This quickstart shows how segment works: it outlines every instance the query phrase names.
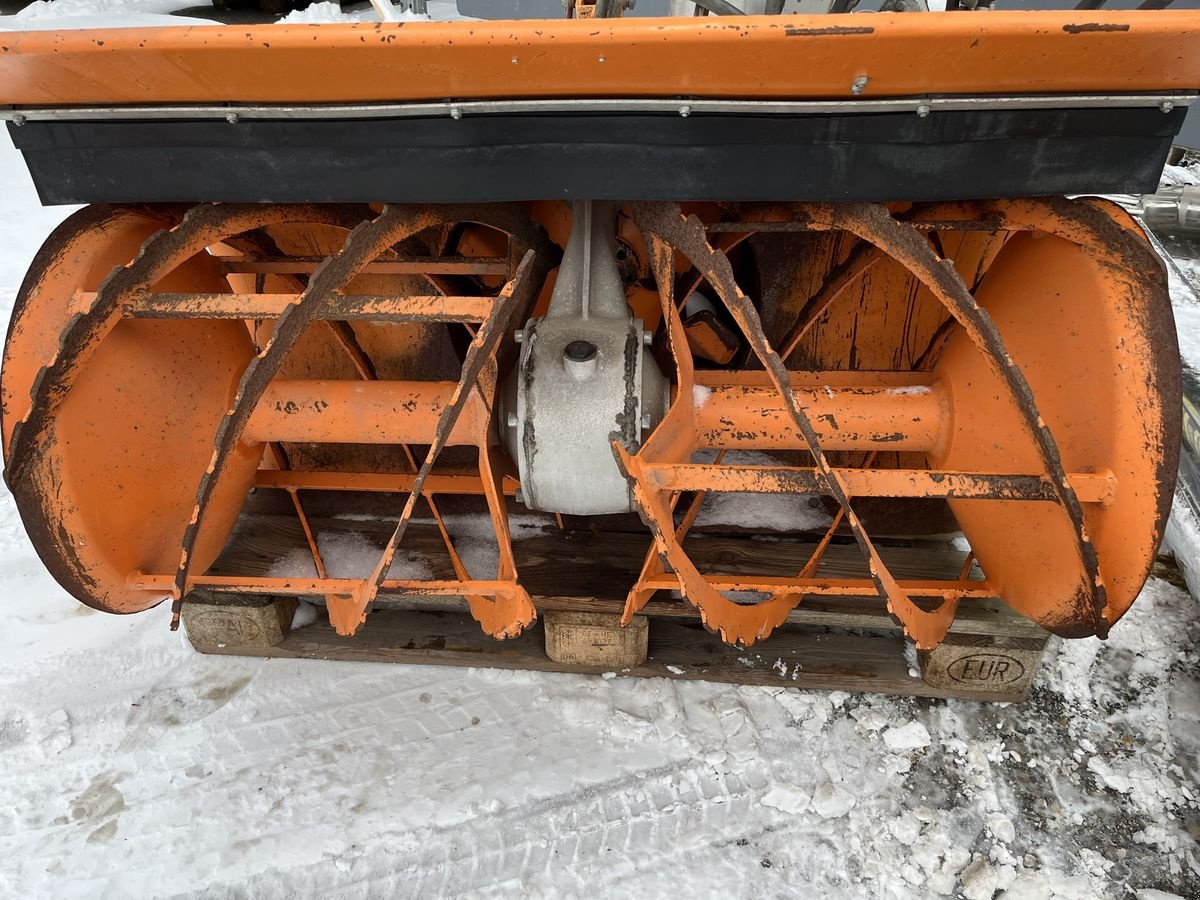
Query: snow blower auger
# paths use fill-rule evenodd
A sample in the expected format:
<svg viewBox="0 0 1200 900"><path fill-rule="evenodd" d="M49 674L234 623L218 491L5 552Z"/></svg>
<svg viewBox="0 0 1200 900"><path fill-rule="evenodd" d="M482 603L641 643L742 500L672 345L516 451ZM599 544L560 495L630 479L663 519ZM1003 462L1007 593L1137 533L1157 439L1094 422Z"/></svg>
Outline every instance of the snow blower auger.
<svg viewBox="0 0 1200 900"><path fill-rule="evenodd" d="M1132 604L1154 560L1172 495L1180 436L1179 358L1162 267L1133 219L1108 201L1066 195L1151 191L1200 81L1200 13L1161 11L619 18L623 4L597 4L566 20L13 33L0 40L0 104L45 203L89 203L49 237L20 291L5 347L2 398L5 475L31 539L57 581L88 606L126 614L205 591L323 599L337 632L352 635L381 596L463 598L488 635L515 637L538 616L508 533L511 508L592 518L637 513L648 529L646 562L628 593L624 618L676 590L725 641L747 646L768 636L804 598L879 598L920 648L942 641L959 605L994 597L1061 636L1104 635ZM787 577L721 573L697 564L689 541L704 499L724 494L803 494L829 515L807 564ZM225 547L253 538L234 526L253 492L288 498L305 531L316 578L210 571ZM369 572L334 578L305 507L317 497L351 511L369 494L391 506L394 527ZM883 563L878 534L963 533L971 553L957 578L906 578ZM464 562L443 510L465 497L485 504L499 561L485 574ZM393 569L417 510L436 522L454 577ZM822 564L831 544L853 541L867 562L861 578L830 574Z"/></svg>

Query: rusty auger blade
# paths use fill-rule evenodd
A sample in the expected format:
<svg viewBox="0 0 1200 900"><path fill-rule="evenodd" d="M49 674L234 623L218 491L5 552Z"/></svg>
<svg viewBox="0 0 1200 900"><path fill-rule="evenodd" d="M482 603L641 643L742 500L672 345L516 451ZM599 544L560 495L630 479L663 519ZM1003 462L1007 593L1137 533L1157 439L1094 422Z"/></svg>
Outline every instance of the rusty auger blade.
<svg viewBox="0 0 1200 900"><path fill-rule="evenodd" d="M195 505L181 542L180 560L173 584L176 613L172 627L177 627L179 604L187 592L192 570L193 551L203 522L205 509L218 487L229 460L242 437L259 400L291 350L309 325L316 319L322 305L329 302L368 263L397 242L438 222L438 216L427 209L401 206L388 206L374 221L359 223L350 234L341 250L325 260L313 275L303 293L278 318L268 344L251 362L242 377L230 409L222 419L216 434L212 459L197 488Z"/></svg>
<svg viewBox="0 0 1200 900"><path fill-rule="evenodd" d="M161 230L146 240L135 260L114 269L99 289L86 311L74 317L63 331L60 346L52 364L40 371L31 391L31 403L28 414L13 429L5 475L10 484L20 481L30 460L50 434L56 410L86 366L88 359L125 313L125 307L138 292L147 289L184 262L222 239L267 225L295 222L317 222L341 225L359 208L345 205L311 206L307 205L203 204L192 207L174 228Z"/></svg>
<svg viewBox="0 0 1200 900"><path fill-rule="evenodd" d="M807 444L824 484L824 492L836 500L868 562L871 579L882 599L920 649L935 646L946 635L957 607L957 597L947 597L932 611L923 610L901 588L883 562L851 504L848 490L823 453L816 431L793 392L790 377L783 362L767 340L754 305L740 290L726 256L709 245L703 224L696 217L685 217L676 204L636 203L633 217L644 233L654 235L688 259L715 290L742 331L785 402L787 412ZM622 460L628 473L636 479L635 492L655 523L651 528L680 580L681 591L700 608L706 624L746 645L767 634L785 620L787 611L801 601L800 592L774 592L770 599L747 607L733 603L707 584L675 540L669 504L653 503L646 480L640 477L639 460L627 456Z"/></svg>
<svg viewBox="0 0 1200 900"><path fill-rule="evenodd" d="M981 308L949 260L939 260L915 226L895 220L885 207L871 204L850 204L844 207L819 206L817 217L831 227L843 228L885 249L890 256L908 267L943 304L1008 390L1020 414L1024 428L1033 441L1057 499L1074 532L1081 573L1078 589L1086 599L1083 606L1091 611L1091 632L1106 637L1109 625L1105 617L1107 593L1099 567L1098 555L1087 530L1079 498L1068 480L1058 445L1049 426L1040 415L1030 384L1006 348L1002 336L987 312ZM1058 215L1076 229L1088 231L1078 214L1062 216L1062 206L1050 205L1035 208L1035 218L1041 226ZM992 206L992 213L1003 212L1008 203ZM1113 232L1118 232L1117 226L1108 222Z"/></svg>
<svg viewBox="0 0 1200 900"><path fill-rule="evenodd" d="M426 481L471 392L478 389L479 380L489 362L493 361L501 340L506 333L516 311L528 308L537 292L535 252L531 250L525 254L513 278L499 294L488 318L472 339L463 363L460 377L449 402L442 410L432 443L418 471L398 522L370 576L361 582L353 595L329 598L330 622L340 634L352 634L364 620L384 581L397 549L402 541ZM514 636L536 620L536 611L528 594L517 582L514 571L511 586L496 595L493 601L497 609L489 611L479 610L475 614L482 622L485 618L494 626L497 618L508 619L507 636Z"/></svg>
<svg viewBox="0 0 1200 900"><path fill-rule="evenodd" d="M670 568L685 599L698 609L703 624L727 642L748 647L783 623L794 602L779 594L752 606L739 605L711 586L684 550L681 542L700 505L695 502L678 530L673 522L674 498L654 488L646 473L649 465L662 459L687 460L695 446L695 416L692 404L694 372L687 336L674 299L674 248L658 234L642 226L657 283L679 387L676 399L659 426L635 455L614 441L613 452L621 469L631 481L634 499L654 542L639 580L628 595L622 620L626 624L644 607L654 590L642 587L647 577Z"/></svg>

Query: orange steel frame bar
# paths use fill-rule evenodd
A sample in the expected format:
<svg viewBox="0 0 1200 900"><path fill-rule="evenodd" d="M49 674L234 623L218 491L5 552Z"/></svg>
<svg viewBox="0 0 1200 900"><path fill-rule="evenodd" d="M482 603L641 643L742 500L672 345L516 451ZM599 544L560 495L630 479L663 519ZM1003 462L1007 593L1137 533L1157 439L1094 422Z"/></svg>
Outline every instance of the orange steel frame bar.
<svg viewBox="0 0 1200 900"><path fill-rule="evenodd" d="M375 381L368 383L345 381L276 379L265 390L246 430L246 439L258 443L273 441L309 441L343 443L417 443L427 441L454 388L454 382ZM849 378L842 372L795 373L792 387L819 421L815 427L829 449L932 450L943 441L950 410L944 389L920 376L894 378L888 373L871 373L875 379ZM767 386L763 372L748 372L728 382L705 378L706 401L697 412L697 433L701 446L714 448L803 449L805 445L785 411L777 392ZM474 444L483 410L483 401L475 397L459 426L449 437L450 444Z"/></svg>
<svg viewBox="0 0 1200 900"><path fill-rule="evenodd" d="M402 323L428 321L474 323L483 322L490 309L489 297L459 297L440 295L397 297L344 294L334 292L327 303L315 313L318 319L343 321L364 318ZM137 318L219 318L247 320L279 317L299 299L300 294L280 293L220 293L200 294L138 291L132 294L122 309L123 316ZM81 303L90 304L96 295L80 291L77 295Z"/></svg>
<svg viewBox="0 0 1200 900"><path fill-rule="evenodd" d="M411 490L415 479L415 474L389 474L354 472L259 470L254 486L261 488L291 490L335 491L354 491L370 493L405 493ZM445 494L482 495L484 491L482 480L476 475L468 473L431 474L425 482L425 493L429 495ZM501 490L508 496L514 495L520 485L512 476L505 476Z"/></svg>
<svg viewBox="0 0 1200 900"><path fill-rule="evenodd" d="M194 578L192 586L223 593L276 594L295 596L339 596L348 599L361 587L361 579L338 579L252 578L204 575ZM709 582L719 590L748 591L767 589L795 590L806 595L852 599L875 596L874 583L866 578L808 579L778 578L760 576L708 575ZM441 580L422 581L385 579L379 586L383 592L421 596L457 596L468 592L486 597L506 596L521 590L510 581L476 580L468 582ZM902 580L897 583L911 596L920 598L989 599L997 596L985 581L964 581ZM129 585L140 590L169 591L173 582L172 576L134 572L127 577ZM654 590L678 589L678 582L673 574L651 576L647 584Z"/></svg>
<svg viewBox="0 0 1200 900"><path fill-rule="evenodd" d="M0 104L22 107L211 102L320 103L460 99L622 97L786 98L854 100L849 88L858 79L867 78L861 99L937 94L1007 94L1190 91L1200 86L1200 11L1153 11L1055 11L750 17L306 25L26 32L6 35L0 45Z"/></svg>
<svg viewBox="0 0 1200 900"><path fill-rule="evenodd" d="M895 469L856 469L839 467L832 470L847 486L854 497L941 497L994 499L1003 494L1007 484L1019 484L1028 492L1019 499L1053 500L1052 487L1042 478L959 472ZM795 493L800 485L813 492L819 489L818 471L812 468L779 468L711 465L647 466L649 481L662 490L680 491L762 493ZM319 471L261 470L256 477L255 487L289 490L352 491L375 493L403 493L411 491L416 475ZM1082 502L1108 505L1116 492L1116 479L1111 473L1068 473L1068 479ZM483 494L482 480L469 473L429 475L425 488L427 494ZM510 476L504 479L503 490L506 495L514 495L520 484Z"/></svg>

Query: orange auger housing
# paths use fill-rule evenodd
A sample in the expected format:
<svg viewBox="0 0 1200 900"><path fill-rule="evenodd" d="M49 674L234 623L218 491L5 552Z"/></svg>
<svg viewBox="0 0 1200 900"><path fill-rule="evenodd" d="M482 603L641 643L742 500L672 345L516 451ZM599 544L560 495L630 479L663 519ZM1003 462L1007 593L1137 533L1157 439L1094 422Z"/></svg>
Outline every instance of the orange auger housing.
<svg viewBox="0 0 1200 900"><path fill-rule="evenodd" d="M1157 551L1172 495L1180 433L1179 361L1164 273L1136 222L1112 202L1067 194L1153 190L1167 150L1200 83L1200 12L1071 12L626 19L42 32L0 37L0 105L45 202L93 204L68 218L34 259L12 315L1 383L5 476L41 558L63 586L92 607L126 614L205 591L321 597L338 632L353 634L381 594L462 597L488 634L517 636L538 614L517 570L507 519L514 503L553 514L638 513L647 528L647 559L626 600L628 620L657 592L678 591L725 640L747 646L769 635L805 597L879 597L920 648L938 644L960 604L995 597L1062 636L1104 635L1138 595ZM708 494L811 494L830 513L807 565L789 578L701 572L685 541ZM212 573L253 489L285 492L305 529L317 578ZM329 576L301 497L331 492L351 507L367 494L396 496L395 527L371 570L352 578ZM960 576L946 580L903 579L888 571L873 535L960 530L971 547ZM487 507L498 553L495 572L468 571L440 506L474 495ZM418 506L434 518L455 577L397 577L390 569ZM864 577L831 577L820 566L829 543L849 536L863 550Z"/></svg>

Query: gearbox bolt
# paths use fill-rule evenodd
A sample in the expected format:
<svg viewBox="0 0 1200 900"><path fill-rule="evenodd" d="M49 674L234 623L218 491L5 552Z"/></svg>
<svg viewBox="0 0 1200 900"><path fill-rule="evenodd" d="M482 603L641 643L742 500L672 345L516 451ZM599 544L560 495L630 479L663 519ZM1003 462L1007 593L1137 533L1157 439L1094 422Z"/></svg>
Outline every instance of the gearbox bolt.
<svg viewBox="0 0 1200 900"><path fill-rule="evenodd" d="M595 344L585 340L575 340L567 344L564 353L565 358L573 362L580 363L586 362L595 358L597 351Z"/></svg>
<svg viewBox="0 0 1200 900"><path fill-rule="evenodd" d="M595 344L586 340L574 340L567 343L563 351L563 365L568 375L576 381L581 382L591 379L596 371L598 363L597 348Z"/></svg>

